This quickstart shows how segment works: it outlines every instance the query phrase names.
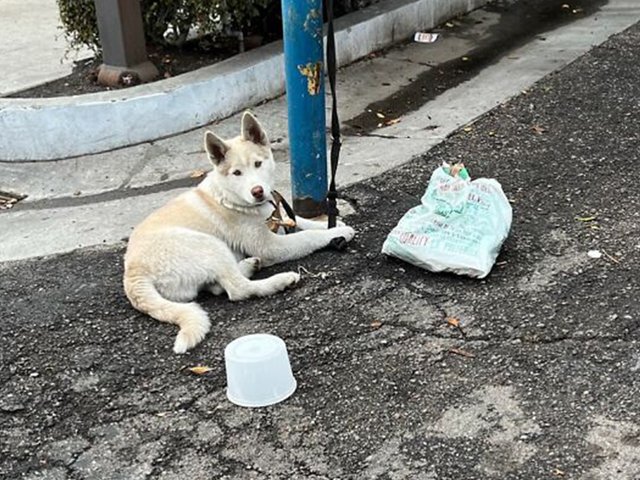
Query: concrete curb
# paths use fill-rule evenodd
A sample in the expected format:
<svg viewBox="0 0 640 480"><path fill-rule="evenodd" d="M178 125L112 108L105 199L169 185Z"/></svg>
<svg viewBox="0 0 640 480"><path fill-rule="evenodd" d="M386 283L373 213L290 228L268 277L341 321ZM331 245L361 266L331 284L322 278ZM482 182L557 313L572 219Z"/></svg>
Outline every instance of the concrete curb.
<svg viewBox="0 0 640 480"><path fill-rule="evenodd" d="M214 65L172 78L124 90L76 96L44 99L0 99L0 130L2 137L0 161L33 161L58 159L100 152L148 141L186 131L225 117L247 107L282 94L284 90L282 42L277 42L234 57ZM447 19L482 6L487 0L390 0L341 18L336 23L337 56L339 65L345 65L409 36L417 30L429 29Z"/></svg>

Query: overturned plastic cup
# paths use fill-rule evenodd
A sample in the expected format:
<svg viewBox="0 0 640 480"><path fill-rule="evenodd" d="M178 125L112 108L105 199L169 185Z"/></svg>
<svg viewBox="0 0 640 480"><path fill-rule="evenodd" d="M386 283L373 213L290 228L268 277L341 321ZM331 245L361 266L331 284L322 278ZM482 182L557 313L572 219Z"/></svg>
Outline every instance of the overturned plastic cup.
<svg viewBox="0 0 640 480"><path fill-rule="evenodd" d="M236 405L247 407L262 407L278 403L286 399L293 394L297 386L296 380L293 376L286 346L283 340L276 336L268 334L253 334L238 338L227 345L225 349L225 363L227 379L227 398Z"/></svg>

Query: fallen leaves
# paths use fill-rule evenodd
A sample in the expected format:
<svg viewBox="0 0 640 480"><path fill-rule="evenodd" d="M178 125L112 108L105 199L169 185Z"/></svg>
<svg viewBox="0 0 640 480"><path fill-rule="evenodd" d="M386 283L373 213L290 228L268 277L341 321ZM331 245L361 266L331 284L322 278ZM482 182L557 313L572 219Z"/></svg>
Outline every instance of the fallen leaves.
<svg viewBox="0 0 640 480"><path fill-rule="evenodd" d="M466 338L466 334L462 328L461 321L454 317L447 317L446 320L447 324L455 328L459 331L463 338Z"/></svg>
<svg viewBox="0 0 640 480"><path fill-rule="evenodd" d="M591 215L589 216L582 216L576 217L576 220L585 224L585 226L591 229L596 230L600 230L600 228L596 221L597 221L597 215Z"/></svg>
<svg viewBox="0 0 640 480"><path fill-rule="evenodd" d="M472 353L462 349L457 348L453 347L455 348L450 348L448 351L449 353L469 358L475 358L475 354Z"/></svg>
<svg viewBox="0 0 640 480"><path fill-rule="evenodd" d="M190 175L190 178L200 178L205 176L206 175L206 171L201 169L195 169L197 170L193 170Z"/></svg>
<svg viewBox="0 0 640 480"><path fill-rule="evenodd" d="M207 366L203 366L199 365L200 366L188 367L187 370L196 375L203 375L211 371L211 368Z"/></svg>
<svg viewBox="0 0 640 480"><path fill-rule="evenodd" d="M384 114L381 112L371 112L374 113L380 120L384 120L377 124L377 128L381 128L385 126L390 126L398 123L402 120L399 118L389 118Z"/></svg>
<svg viewBox="0 0 640 480"><path fill-rule="evenodd" d="M448 317L446 320L448 324L454 327L458 328L460 325L460 321L457 319L453 317Z"/></svg>
<svg viewBox="0 0 640 480"><path fill-rule="evenodd" d="M616 264L620 264L620 260L614 257L608 253L603 249L602 252L604 254L607 259Z"/></svg>
<svg viewBox="0 0 640 480"><path fill-rule="evenodd" d="M370 327L374 329L378 329L381 328L382 324L382 322L377 320L372 322L371 321Z"/></svg>
<svg viewBox="0 0 640 480"><path fill-rule="evenodd" d="M547 132L547 129L544 127L540 125L536 124L531 127L532 132L538 135L542 135L543 133Z"/></svg>

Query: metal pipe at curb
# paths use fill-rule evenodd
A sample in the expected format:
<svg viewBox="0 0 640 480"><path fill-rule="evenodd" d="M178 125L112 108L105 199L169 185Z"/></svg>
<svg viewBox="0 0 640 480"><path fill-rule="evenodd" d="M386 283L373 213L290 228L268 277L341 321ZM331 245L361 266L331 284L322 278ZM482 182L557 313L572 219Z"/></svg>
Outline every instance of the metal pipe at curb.
<svg viewBox="0 0 640 480"><path fill-rule="evenodd" d="M187 131L210 123L265 100L277 97L283 93L285 81L283 65L282 41L246 52L214 65L168 79L127 89L76 96L40 99L20 98L0 98L0 161L45 161L97 153L149 141ZM387 46L410 37L417 30L429 29L454 16L468 12L485 4L489 0L390 0L344 16L336 21L337 65L345 65Z"/></svg>
<svg viewBox="0 0 640 480"><path fill-rule="evenodd" d="M291 179L293 208L301 216L311 218L325 213L326 194L328 186L326 157L325 106L322 0L282 0L282 9L285 74L286 80Z"/></svg>

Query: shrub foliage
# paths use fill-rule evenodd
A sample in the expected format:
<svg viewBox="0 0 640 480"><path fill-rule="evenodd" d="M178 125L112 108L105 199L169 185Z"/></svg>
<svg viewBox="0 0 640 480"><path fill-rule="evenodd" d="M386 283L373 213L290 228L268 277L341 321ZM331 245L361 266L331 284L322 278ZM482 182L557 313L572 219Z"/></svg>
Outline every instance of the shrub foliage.
<svg viewBox="0 0 640 480"><path fill-rule="evenodd" d="M180 44L184 42L191 28L197 28L203 31L214 34L232 30L247 31L260 15L262 9L275 0L140 0L145 34L149 42L156 45L164 45L170 42ZM85 45L97 52L101 52L94 0L57 0L62 26L73 47ZM172 37L165 38L165 33L170 27L173 32Z"/></svg>

